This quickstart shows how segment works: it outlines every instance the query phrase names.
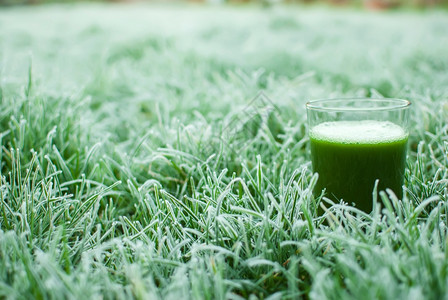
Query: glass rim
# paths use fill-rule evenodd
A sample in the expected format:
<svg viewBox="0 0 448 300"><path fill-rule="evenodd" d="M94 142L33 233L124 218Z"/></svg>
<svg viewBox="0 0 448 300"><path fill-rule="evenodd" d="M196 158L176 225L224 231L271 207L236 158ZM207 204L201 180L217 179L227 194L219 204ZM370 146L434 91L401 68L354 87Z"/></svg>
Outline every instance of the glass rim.
<svg viewBox="0 0 448 300"><path fill-rule="evenodd" d="M342 112L347 111L387 111L405 109L411 107L411 102L408 100L396 98L369 98L361 97L357 98L355 97L353 98L339 98L321 99L311 100L306 103L307 110L326 111L338 111ZM370 105L376 102L376 104L383 102L383 105L379 106L368 106L352 107L345 105L346 106L340 104L356 101L358 103L364 104L366 103ZM325 106L326 103L329 106Z"/></svg>

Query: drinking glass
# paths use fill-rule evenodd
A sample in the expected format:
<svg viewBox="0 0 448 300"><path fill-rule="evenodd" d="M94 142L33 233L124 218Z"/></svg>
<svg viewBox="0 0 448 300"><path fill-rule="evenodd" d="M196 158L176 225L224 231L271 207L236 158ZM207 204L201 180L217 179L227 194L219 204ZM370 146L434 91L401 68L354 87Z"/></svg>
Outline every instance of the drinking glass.
<svg viewBox="0 0 448 300"><path fill-rule="evenodd" d="M313 171L319 175L314 191L315 195L320 195L325 188L325 197L338 201L342 199L346 202L368 213L372 210L373 204L372 193L377 179L379 190L391 189L398 198L402 198L403 184L409 130L408 126L410 101L401 99L388 99L352 98L350 99L328 99L311 101L306 104Z"/></svg>

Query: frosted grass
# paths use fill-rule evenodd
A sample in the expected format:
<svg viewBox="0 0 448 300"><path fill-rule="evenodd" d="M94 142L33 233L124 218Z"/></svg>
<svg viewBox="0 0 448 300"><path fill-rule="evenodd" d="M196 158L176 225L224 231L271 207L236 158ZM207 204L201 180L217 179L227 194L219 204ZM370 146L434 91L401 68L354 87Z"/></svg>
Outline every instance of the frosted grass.
<svg viewBox="0 0 448 300"><path fill-rule="evenodd" d="M233 7L81 4L12 8L0 11L0 141L1 180L0 191L0 297L10 298L229 299L277 299L444 298L447 294L446 224L448 192L448 111L446 13L433 11L372 14L360 11L296 7ZM317 179L311 172L305 113L306 100L340 96L409 98L414 104L409 138L410 148L405 176L406 196L401 201L387 191L380 192L372 214L366 214L342 203L328 204L328 199L311 195ZM277 107L249 115L241 113L261 90ZM243 130L229 140L219 139L221 132L234 119ZM322 217L316 214L321 203L328 207Z"/></svg>

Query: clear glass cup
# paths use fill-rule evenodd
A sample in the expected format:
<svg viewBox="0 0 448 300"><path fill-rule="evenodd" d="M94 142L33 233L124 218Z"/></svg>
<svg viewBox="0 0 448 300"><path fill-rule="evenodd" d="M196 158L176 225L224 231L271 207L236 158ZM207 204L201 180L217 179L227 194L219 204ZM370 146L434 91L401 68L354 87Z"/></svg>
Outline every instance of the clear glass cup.
<svg viewBox="0 0 448 300"><path fill-rule="evenodd" d="M391 189L398 197L402 199L404 173L406 162L407 144L409 133L408 128L410 101L401 99L385 99L353 98L349 99L330 99L310 101L306 104L313 171L319 175L318 181L314 191L317 197L325 188L325 196L334 201L342 200L368 213L372 211L373 203L372 193L377 179L379 190Z"/></svg>

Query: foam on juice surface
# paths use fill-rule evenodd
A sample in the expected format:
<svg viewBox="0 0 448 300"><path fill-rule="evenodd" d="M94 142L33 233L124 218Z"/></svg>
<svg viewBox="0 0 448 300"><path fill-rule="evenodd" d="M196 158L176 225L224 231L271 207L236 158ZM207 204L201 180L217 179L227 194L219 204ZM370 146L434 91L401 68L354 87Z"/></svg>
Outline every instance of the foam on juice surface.
<svg viewBox="0 0 448 300"><path fill-rule="evenodd" d="M403 140L408 136L404 129L400 126L388 121L383 121L366 120L362 121L347 121L325 122L311 128L310 133L310 137L316 139L331 142L354 144L373 144Z"/></svg>

